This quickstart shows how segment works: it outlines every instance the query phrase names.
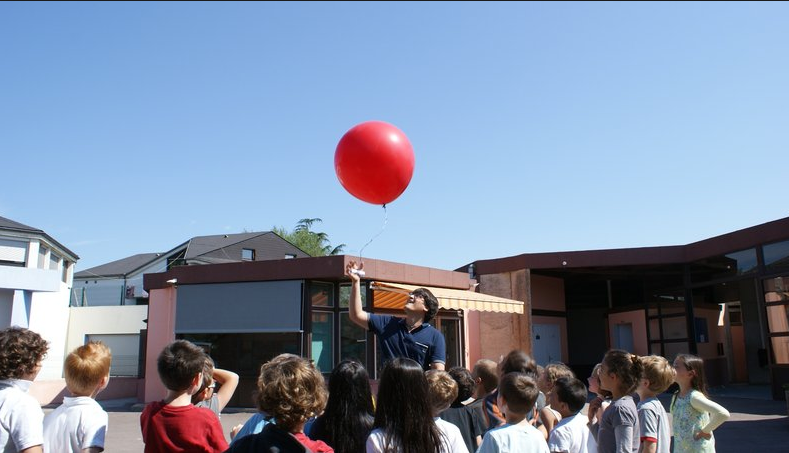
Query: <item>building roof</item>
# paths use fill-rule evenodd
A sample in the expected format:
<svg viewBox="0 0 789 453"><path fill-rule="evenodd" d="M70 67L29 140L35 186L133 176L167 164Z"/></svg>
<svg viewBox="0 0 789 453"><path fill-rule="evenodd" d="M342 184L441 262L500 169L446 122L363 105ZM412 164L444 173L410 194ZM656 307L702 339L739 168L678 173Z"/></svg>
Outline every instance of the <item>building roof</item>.
<svg viewBox="0 0 789 453"><path fill-rule="evenodd" d="M530 253L493 259L473 261L478 274L488 274L514 271L520 269L545 270L567 270L575 268L626 266L642 266L690 263L700 259L735 252L763 244L789 239L789 217L684 245L600 250L536 253ZM456 270L468 270L468 264Z"/></svg>
<svg viewBox="0 0 789 453"><path fill-rule="evenodd" d="M204 236L193 237L188 243L185 259L192 259L200 256L249 239L271 233L270 231L265 232L259 232L231 234ZM228 257L225 262L235 262L240 260Z"/></svg>
<svg viewBox="0 0 789 453"><path fill-rule="evenodd" d="M183 243L164 253L144 253L117 260L75 273L74 278L81 279L99 277L123 277L133 273L163 256L169 257L186 248L182 259L191 263L214 264L234 263L242 260L238 257L224 256L204 256L206 255L253 238L270 234L281 240L285 241L272 231L200 236L195 237ZM261 250L259 257L263 259L271 259L275 257L266 255L266 250ZM281 258L280 254L275 258Z"/></svg>
<svg viewBox="0 0 789 453"><path fill-rule="evenodd" d="M42 236L53 245L59 248L63 252L69 255L75 261L79 259L79 256L64 246L42 230L12 220L4 217L0 217L0 231L8 231L17 232Z"/></svg>
<svg viewBox="0 0 789 453"><path fill-rule="evenodd" d="M101 277L122 277L130 274L136 270L154 261L163 255L162 253L142 253L101 265L75 273L73 278L78 279Z"/></svg>

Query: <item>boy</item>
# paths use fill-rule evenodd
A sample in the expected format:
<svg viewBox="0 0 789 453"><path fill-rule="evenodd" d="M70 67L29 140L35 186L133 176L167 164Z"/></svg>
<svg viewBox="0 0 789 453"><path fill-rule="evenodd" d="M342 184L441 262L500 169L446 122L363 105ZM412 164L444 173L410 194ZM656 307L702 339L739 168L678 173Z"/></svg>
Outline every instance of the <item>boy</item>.
<svg viewBox="0 0 789 453"><path fill-rule="evenodd" d="M675 371L666 359L660 356L653 355L640 358L643 368L642 378L636 390L640 398L638 406L638 421L641 435L639 453L670 453L670 438L671 434L667 415L663 406L657 398L658 394L665 392L674 381Z"/></svg>
<svg viewBox="0 0 789 453"><path fill-rule="evenodd" d="M219 417L221 412L229 402L233 395L239 383L239 375L230 371L216 368L213 360L207 355L203 369L203 377L202 384L198 392L192 395L191 401L195 406L209 408ZM221 387L217 390L217 384Z"/></svg>
<svg viewBox="0 0 789 453"><path fill-rule="evenodd" d="M108 347L100 342L89 342L88 344L78 347L68 355L64 363L64 370L66 385L72 397L64 397L63 404L44 417L44 445L47 452L88 452L93 453L103 451L106 432L108 424L108 415L95 400L96 395L108 385L111 361L111 353Z"/></svg>
<svg viewBox="0 0 789 453"><path fill-rule="evenodd" d="M440 413L440 418L449 422L458 427L468 450L475 453L481 443L483 431L482 421L476 409L468 405L462 404L472 396L474 390L475 384L471 373L464 367L457 366L450 369L448 373L453 380L457 383L458 389L458 393L455 399L451 404L449 408Z"/></svg>
<svg viewBox="0 0 789 453"><path fill-rule="evenodd" d="M535 380L523 373L511 372L503 376L499 385L498 392L497 405L505 415L505 424L487 432L477 453L516 453L548 453L548 448L542 433L530 423L527 417L533 411L539 392Z"/></svg>
<svg viewBox="0 0 789 453"><path fill-rule="evenodd" d="M12 327L0 331L0 449L5 452L43 453L43 432L42 425L44 414L38 401L27 393L41 368L41 363L48 349L48 344L39 334L20 327Z"/></svg>
<svg viewBox="0 0 789 453"><path fill-rule="evenodd" d="M446 451L456 453L468 453L468 449L464 441L462 434L457 426L445 420L439 418L439 414L447 409L455 399L458 393L458 386L447 371L431 370L425 373L428 384L428 393L433 416L437 427L441 433L445 448L441 451Z"/></svg>
<svg viewBox="0 0 789 453"><path fill-rule="evenodd" d="M587 417L580 413L586 403L588 393L586 388L582 382L574 377L565 376L556 379L549 395L550 407L561 415L561 420L550 433L548 447L551 453L596 453L597 445L595 440L587 426Z"/></svg>
<svg viewBox="0 0 789 453"><path fill-rule="evenodd" d="M204 452L223 452L228 448L219 419L210 409L194 407L191 403L191 396L200 388L202 381L202 372L206 356L201 348L185 340L176 340L164 348L157 360L158 374L167 391L164 401L148 403L141 415L141 430L146 453L181 451Z"/></svg>

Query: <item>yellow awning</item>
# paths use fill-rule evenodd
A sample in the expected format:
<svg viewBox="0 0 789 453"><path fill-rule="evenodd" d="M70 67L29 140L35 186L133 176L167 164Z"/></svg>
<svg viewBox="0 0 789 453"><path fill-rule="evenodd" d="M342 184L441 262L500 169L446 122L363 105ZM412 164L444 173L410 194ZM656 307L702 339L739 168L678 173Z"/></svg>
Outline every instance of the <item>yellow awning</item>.
<svg viewBox="0 0 789 453"><path fill-rule="evenodd" d="M440 308L523 314L523 302L474 292L469 290L461 290L424 286L420 286L429 290L438 298ZM371 286L374 291L374 307L378 308L399 309L403 308L410 292L420 287L409 285L385 282L372 282Z"/></svg>

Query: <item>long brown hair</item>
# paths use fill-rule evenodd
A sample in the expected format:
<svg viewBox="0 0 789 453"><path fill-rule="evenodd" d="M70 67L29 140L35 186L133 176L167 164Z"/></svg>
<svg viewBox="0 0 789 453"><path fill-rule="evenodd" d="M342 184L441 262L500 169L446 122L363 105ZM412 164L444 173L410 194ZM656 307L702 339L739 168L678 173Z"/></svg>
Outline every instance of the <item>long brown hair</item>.
<svg viewBox="0 0 789 453"><path fill-rule="evenodd" d="M675 360L680 362L685 366L687 370L693 372L693 376L691 380L691 388L701 392L707 397L707 388L704 373L704 360L697 356L689 354L678 354Z"/></svg>

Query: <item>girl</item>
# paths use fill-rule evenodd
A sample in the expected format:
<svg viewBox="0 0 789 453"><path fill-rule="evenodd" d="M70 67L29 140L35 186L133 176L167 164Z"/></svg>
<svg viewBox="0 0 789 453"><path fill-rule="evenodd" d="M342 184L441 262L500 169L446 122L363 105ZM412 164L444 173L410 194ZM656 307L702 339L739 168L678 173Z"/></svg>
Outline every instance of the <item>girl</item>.
<svg viewBox="0 0 789 453"><path fill-rule="evenodd" d="M537 383L540 390L547 397L552 390L556 380L562 377L569 377L574 378L575 376L571 369L566 365L559 362L547 364L541 372ZM547 440L550 433L558 422L561 421L561 414L548 404L539 411L539 420L542 424L539 428Z"/></svg>
<svg viewBox="0 0 789 453"><path fill-rule="evenodd" d="M605 410L609 405L611 401L611 392L600 388L600 376L601 364L597 363L593 369L590 376L587 378L588 384L588 390L596 395L596 398L589 403L588 416L588 420L589 424L599 423Z"/></svg>
<svg viewBox="0 0 789 453"><path fill-rule="evenodd" d="M638 452L640 442L637 407L631 395L635 389L642 373L642 364L637 356L626 351L614 349L606 353L601 364L600 379L600 388L612 392L612 403L603 413L597 429L591 428L594 434L597 430L598 453L613 453Z"/></svg>
<svg viewBox="0 0 789 453"><path fill-rule="evenodd" d="M411 359L403 358L395 358L385 365L380 380L377 405L374 423L374 429L367 439L366 448L367 453L447 453L440 433L433 419L428 392L428 383L421 365Z"/></svg>
<svg viewBox="0 0 789 453"><path fill-rule="evenodd" d="M730 415L726 409L707 398L706 386L703 369L703 360L697 356L686 354L679 354L674 361L673 365L676 371L675 381L680 387L679 391L673 397L670 409L672 421L674 440L674 452L678 453L691 452L715 453L715 444L712 431L728 419Z"/></svg>
<svg viewBox="0 0 789 453"><path fill-rule="evenodd" d="M337 365L329 377L329 396L327 405L324 413L316 419L309 433L310 437L315 440L321 440L332 446L336 453L361 453L365 451L365 443L372 429L374 421L374 410L371 390L367 371L360 363L349 360L344 360Z"/></svg>

